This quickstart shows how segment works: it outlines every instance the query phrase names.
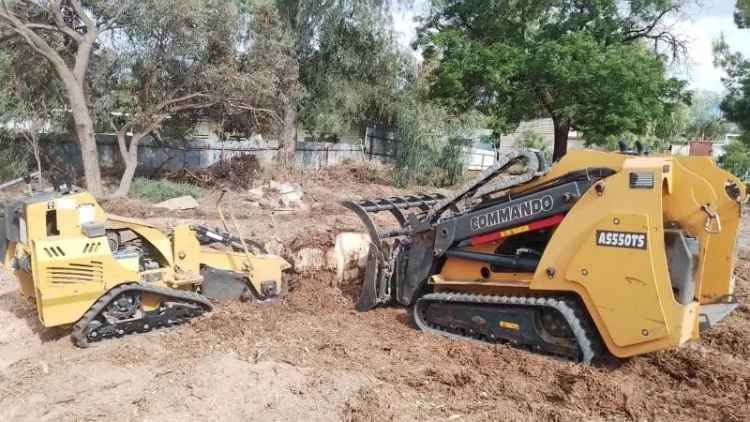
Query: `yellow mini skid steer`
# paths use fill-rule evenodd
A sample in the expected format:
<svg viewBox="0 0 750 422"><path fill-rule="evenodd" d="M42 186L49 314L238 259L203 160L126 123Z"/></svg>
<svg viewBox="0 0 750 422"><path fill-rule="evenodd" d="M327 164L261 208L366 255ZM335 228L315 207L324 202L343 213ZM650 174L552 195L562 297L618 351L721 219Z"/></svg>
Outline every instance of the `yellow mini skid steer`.
<svg viewBox="0 0 750 422"><path fill-rule="evenodd" d="M344 204L360 216L373 240L357 310L395 303L408 307L417 328L451 337L517 344L530 349L588 363L605 351L622 358L673 347L698 338L701 330L715 325L738 305L733 295L734 251L743 202L747 199L746 186L706 157L643 156L633 152L612 153L574 150L549 169L538 151L516 151L503 158L453 195L419 195L348 202ZM369 215L382 212L391 213L399 226L390 230L379 230Z"/></svg>
<svg viewBox="0 0 750 422"><path fill-rule="evenodd" d="M228 230L221 230L198 226L178 225L167 235L145 222L105 213L92 195L86 192L72 192L64 186L54 192L30 193L5 205L3 218L0 222L0 253L4 258L4 270L13 272L19 282L22 294L34 302L41 322L45 327L72 326L72 338L76 345L84 348L91 342L183 323L212 309L211 299L237 298L267 300L278 296L282 290L282 272L290 265L280 257L252 250L248 240L228 234Z"/></svg>

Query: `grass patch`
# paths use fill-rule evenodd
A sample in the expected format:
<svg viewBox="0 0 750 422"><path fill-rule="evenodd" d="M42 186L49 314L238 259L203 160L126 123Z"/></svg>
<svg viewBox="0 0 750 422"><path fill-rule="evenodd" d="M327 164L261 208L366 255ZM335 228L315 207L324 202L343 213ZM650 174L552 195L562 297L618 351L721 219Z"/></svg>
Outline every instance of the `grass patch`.
<svg viewBox="0 0 750 422"><path fill-rule="evenodd" d="M146 201L155 203L164 201L169 199L188 195L198 199L201 195L203 191L197 186L186 183L177 183L164 180L154 180L143 178L136 178L133 182L130 193L138 198Z"/></svg>

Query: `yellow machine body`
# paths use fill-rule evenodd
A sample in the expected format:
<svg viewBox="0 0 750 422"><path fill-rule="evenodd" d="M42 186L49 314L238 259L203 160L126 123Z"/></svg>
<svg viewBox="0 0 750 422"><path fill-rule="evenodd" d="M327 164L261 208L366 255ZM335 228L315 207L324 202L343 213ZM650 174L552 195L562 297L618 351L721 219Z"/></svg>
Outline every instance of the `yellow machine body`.
<svg viewBox="0 0 750 422"><path fill-rule="evenodd" d="M737 178L719 168L709 158L666 156L645 157L590 151L572 151L543 176L512 189L511 195L530 191L564 174L593 166L606 167L616 171L613 175L599 181L579 199L554 231L534 273L510 272L488 274L481 262L451 257L447 258L439 274L432 275L429 281L434 291L541 297L552 294L571 293L580 298L608 350L615 356L626 357L669 348L699 337L700 319L705 307L725 302L732 297L734 290L733 274L736 238L741 218L741 204L747 197L744 184ZM695 282L694 294L686 303L679 303L673 291L665 243L666 233L670 227L679 227L698 241L697 268L691 269ZM631 173L653 174L655 180L651 189L632 188ZM502 244L502 240L470 248L479 252L492 253ZM733 197L726 191L729 185L741 191ZM645 234L633 237L621 233Z"/></svg>
<svg viewBox="0 0 750 422"><path fill-rule="evenodd" d="M35 303L40 321L46 327L74 324L104 295L115 287L127 284L140 284L155 287L200 292L203 281L201 271L204 266L233 272L245 277L251 290L259 293L271 283L280 291L283 271L290 265L278 256L219 250L201 245L190 226L178 225L169 235L142 221L106 214L91 194L84 192L74 193L40 193L22 198L6 210L3 230L15 233L4 233L4 266L7 271L12 271L19 282L21 293ZM111 250L111 240L107 233L126 232L149 250L151 262L150 268L143 268L140 256L128 251L120 252ZM159 306L159 298L145 293L141 301L147 311Z"/></svg>

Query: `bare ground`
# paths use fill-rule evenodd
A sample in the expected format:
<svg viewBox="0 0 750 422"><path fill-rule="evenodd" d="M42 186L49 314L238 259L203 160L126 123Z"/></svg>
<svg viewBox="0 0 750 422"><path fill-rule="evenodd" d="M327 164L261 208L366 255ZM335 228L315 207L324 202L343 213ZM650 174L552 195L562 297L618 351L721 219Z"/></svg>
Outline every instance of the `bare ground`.
<svg viewBox="0 0 750 422"><path fill-rule="evenodd" d="M272 305L222 303L216 311L185 326L101 343L84 350L73 347L65 329L42 329L31 306L19 297L14 280L3 274L0 283L0 420L265 420L358 421L405 420L560 420L677 420L746 421L750 412L750 308L746 304L700 341L680 349L589 367L535 355L505 346L477 345L445 339L412 330L402 309L382 309L362 314L354 312L351 295L331 286L332 275L326 271L292 275L294 289L283 303ZM246 235L262 239L276 238L290 252L304 246L331 245L336 233L359 228L358 219L337 204L340 200L399 193L361 169L346 168L295 176L303 185L310 210L300 214L249 208L239 193L228 198ZM158 225L204 221L216 225L215 192L202 199L201 209L164 216L162 211L134 200L104 205L109 211L142 217ZM736 273L738 293L743 301L750 291L750 261L741 260ZM741 241L746 253L750 245L750 228L745 226Z"/></svg>

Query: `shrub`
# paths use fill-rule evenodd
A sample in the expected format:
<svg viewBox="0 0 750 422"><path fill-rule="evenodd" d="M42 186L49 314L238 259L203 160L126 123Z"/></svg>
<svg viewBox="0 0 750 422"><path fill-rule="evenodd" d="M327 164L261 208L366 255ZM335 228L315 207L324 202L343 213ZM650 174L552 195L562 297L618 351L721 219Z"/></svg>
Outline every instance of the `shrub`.
<svg viewBox="0 0 750 422"><path fill-rule="evenodd" d="M186 183L176 183L165 180L154 180L143 178L136 178L131 187L131 193L138 198L151 202L159 202L178 197L190 195L196 198L200 197L202 193L201 189L194 185Z"/></svg>
<svg viewBox="0 0 750 422"><path fill-rule="evenodd" d="M750 148L740 140L733 140L725 149L724 153L718 160L719 165L726 170L747 181L750 176Z"/></svg>
<svg viewBox="0 0 750 422"><path fill-rule="evenodd" d="M543 137L532 130L529 130L524 132L521 136L520 141L520 145L524 148L531 149L535 149L541 151L545 158L548 163L552 163L552 151L548 147Z"/></svg>
<svg viewBox="0 0 750 422"><path fill-rule="evenodd" d="M463 181L465 166L465 152L469 146L462 136L470 128L479 127L477 115L452 116L444 107L407 98L400 104L397 122L397 136L400 140L395 159L394 181L397 186L402 187L412 184L440 187L450 186Z"/></svg>
<svg viewBox="0 0 750 422"><path fill-rule="evenodd" d="M25 175L30 172L30 155L26 142L21 139L18 139L11 134L5 131L0 131L0 183L14 179Z"/></svg>

